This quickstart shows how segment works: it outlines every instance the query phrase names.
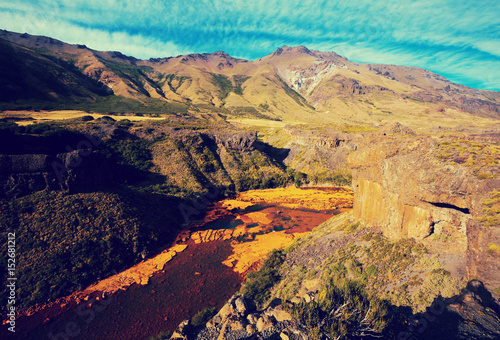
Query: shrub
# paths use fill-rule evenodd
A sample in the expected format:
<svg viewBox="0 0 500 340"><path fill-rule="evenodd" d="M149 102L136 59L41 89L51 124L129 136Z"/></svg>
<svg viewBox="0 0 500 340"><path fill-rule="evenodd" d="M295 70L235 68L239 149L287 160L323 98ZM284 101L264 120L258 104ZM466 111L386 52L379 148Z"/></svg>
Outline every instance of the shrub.
<svg viewBox="0 0 500 340"><path fill-rule="evenodd" d="M421 312L425 311L425 308L430 306L433 300L439 296L447 298L454 296L460 293L460 290L464 287L466 283L464 279L453 278L448 271L441 269L433 269L429 275L428 275L419 289L412 295L413 305L417 311Z"/></svg>
<svg viewBox="0 0 500 340"><path fill-rule="evenodd" d="M303 300L288 308L294 318L298 320L306 326L311 333L315 334L315 338L320 338L319 333L323 334L330 338L352 339L367 333L382 333L390 321L388 306L386 302L368 294L363 285L359 282L347 279L334 280L327 283L320 291L317 300L307 303Z"/></svg>
<svg viewBox="0 0 500 340"><path fill-rule="evenodd" d="M94 120L94 118L93 117L89 115L84 115L86 116L82 116L81 119L81 120L85 122Z"/></svg>
<svg viewBox="0 0 500 340"><path fill-rule="evenodd" d="M201 326L205 324L215 315L217 311L215 307L211 307L213 308L207 308L203 309L198 312L193 316L191 321L191 325L195 327Z"/></svg>
<svg viewBox="0 0 500 340"><path fill-rule="evenodd" d="M24 130L25 133L29 134L48 135L52 135L63 130L62 128L56 125L48 123L37 123L39 124L35 124L27 125Z"/></svg>
<svg viewBox="0 0 500 340"><path fill-rule="evenodd" d="M436 157L444 161L448 161L452 163L456 163L463 164L472 169L477 178L481 180L486 180L496 178L495 172L496 174L499 169L498 155L500 154L500 145L481 143L477 143L473 141L458 139L455 138L450 141L443 141L439 143L436 152Z"/></svg>
<svg viewBox="0 0 500 340"><path fill-rule="evenodd" d="M489 193L489 197L481 202L485 207L482 212L484 215L477 217L477 220L484 223L489 226L496 226L500 225L500 190L494 190Z"/></svg>
<svg viewBox="0 0 500 340"><path fill-rule="evenodd" d="M490 253L492 255L500 255L500 246L497 245L493 243L489 243L488 248L488 253Z"/></svg>
<svg viewBox="0 0 500 340"><path fill-rule="evenodd" d="M492 179L494 177L489 173L484 172L480 172L477 174L477 178L480 180Z"/></svg>
<svg viewBox="0 0 500 340"><path fill-rule="evenodd" d="M220 89L220 93L219 98L222 99L226 98L229 94L230 92L234 91L234 88L231 81L230 81L226 75L212 73L212 81L211 79L212 84L219 88Z"/></svg>
<svg viewBox="0 0 500 340"><path fill-rule="evenodd" d="M155 336L150 337L150 340L164 340L168 339L172 336L172 332L170 331L163 331L165 332L161 332Z"/></svg>
<svg viewBox="0 0 500 340"><path fill-rule="evenodd" d="M358 229L361 225L362 224L358 221L359 222L349 222L343 223L338 225L335 229L339 231L344 231L345 234L349 234L352 233Z"/></svg>
<svg viewBox="0 0 500 340"><path fill-rule="evenodd" d="M103 153L107 158L112 160L120 165L131 166L139 170L146 171L153 166L152 159L151 148L152 142L142 140L138 141L120 140L108 140L104 146Z"/></svg>
<svg viewBox="0 0 500 340"><path fill-rule="evenodd" d="M242 293L255 301L259 304L263 304L270 296L270 289L282 279L279 273L279 269L285 259L285 253L281 250L273 250L268 256L261 267L258 271L251 272L247 275L247 279L242 289Z"/></svg>
<svg viewBox="0 0 500 340"><path fill-rule="evenodd" d="M25 128L24 126L18 126L16 123L4 120L0 120L0 134L11 133L20 133L24 132Z"/></svg>

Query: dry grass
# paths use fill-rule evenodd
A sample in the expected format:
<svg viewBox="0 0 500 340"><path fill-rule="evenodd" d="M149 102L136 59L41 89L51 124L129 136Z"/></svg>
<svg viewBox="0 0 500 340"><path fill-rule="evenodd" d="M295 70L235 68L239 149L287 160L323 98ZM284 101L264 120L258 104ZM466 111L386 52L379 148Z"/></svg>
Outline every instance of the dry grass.
<svg viewBox="0 0 500 340"><path fill-rule="evenodd" d="M489 193L489 198L485 199L482 203L485 207L482 212L483 214L476 219L481 222L485 223L489 226L500 226L500 190L495 190Z"/></svg>
<svg viewBox="0 0 500 340"><path fill-rule="evenodd" d="M469 168L472 169L477 178L481 180L496 178L497 174L500 173L500 146L496 145L460 139L453 139L450 141L444 141L439 143L436 157L442 160L465 165Z"/></svg>
<svg viewBox="0 0 500 340"><path fill-rule="evenodd" d="M43 122L58 120L62 120L79 118L85 116L91 116L95 119L107 116L117 120L122 120L127 119L131 121L146 121L144 120L160 121L166 119L162 117L139 116L131 115L106 115L93 113L89 113L84 111L72 110L60 110L58 111L41 111L37 112L31 111L6 111L1 115L7 117L33 118L33 120L20 121L16 123L19 125L26 125Z"/></svg>
<svg viewBox="0 0 500 340"><path fill-rule="evenodd" d="M239 118L232 118L227 120L228 122L240 124L250 126L260 127L273 128L282 128L288 125L300 124L299 122L285 121L276 121L261 119Z"/></svg>
<svg viewBox="0 0 500 340"><path fill-rule="evenodd" d="M246 202L263 203L265 202L279 204L286 207L293 208L302 208L316 210L330 210L338 208L348 208L352 207L354 197L352 190L345 188L330 188L326 189L316 188L304 188L289 187L285 188L264 190L255 190L244 192L239 194L237 200Z"/></svg>

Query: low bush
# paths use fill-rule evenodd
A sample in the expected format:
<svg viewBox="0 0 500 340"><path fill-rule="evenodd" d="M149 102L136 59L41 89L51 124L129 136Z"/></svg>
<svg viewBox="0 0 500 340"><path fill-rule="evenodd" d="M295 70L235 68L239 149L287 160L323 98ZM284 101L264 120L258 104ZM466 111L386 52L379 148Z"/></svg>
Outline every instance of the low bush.
<svg viewBox="0 0 500 340"><path fill-rule="evenodd" d="M261 305L270 297L270 289L282 279L279 273L279 269L285 259L285 253L281 250L273 250L268 256L258 271L250 272L242 289L242 293L256 302Z"/></svg>
<svg viewBox="0 0 500 340"><path fill-rule="evenodd" d="M105 156L119 165L126 166L131 166L142 171L147 171L153 166L152 159L151 148L152 142L144 140L131 141L127 140L117 140L113 139L106 142L102 151Z"/></svg>
<svg viewBox="0 0 500 340"><path fill-rule="evenodd" d="M482 212L482 215L476 218L478 221L484 223L489 226L500 226L500 190L495 190L489 193L489 197L481 202L485 207Z"/></svg>
<svg viewBox="0 0 500 340"><path fill-rule="evenodd" d="M194 315L191 320L191 325L195 327L201 326L207 323L217 312L216 307L211 307L213 308L206 308L201 310Z"/></svg>
<svg viewBox="0 0 500 340"><path fill-rule="evenodd" d="M380 336L390 321L388 306L387 302L380 300L375 297L368 294L365 289L363 284L349 279L343 279L339 280L332 280L325 285L320 291L316 300L306 303L304 299L288 308L293 317L305 325L312 334L316 334L316 338L321 338L320 334L323 334L329 338L355 339L368 334Z"/></svg>
<svg viewBox="0 0 500 340"><path fill-rule="evenodd" d="M155 336L150 337L150 340L163 340L170 339L171 335L172 337L172 332L170 331L163 331L165 332L161 332Z"/></svg>

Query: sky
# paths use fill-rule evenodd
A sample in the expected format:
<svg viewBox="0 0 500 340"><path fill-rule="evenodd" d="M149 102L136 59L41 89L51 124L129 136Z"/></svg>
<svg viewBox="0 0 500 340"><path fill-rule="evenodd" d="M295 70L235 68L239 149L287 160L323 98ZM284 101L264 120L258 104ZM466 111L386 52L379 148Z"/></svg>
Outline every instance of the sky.
<svg viewBox="0 0 500 340"><path fill-rule="evenodd" d="M421 67L446 77L452 81L475 88L500 91L500 0L295 0L45 0L0 0L0 28L15 32L49 36L70 43L84 44L93 49L118 51L142 59L173 56L184 54L223 51L234 57L252 60L268 55L280 47L303 45L313 50L333 51L355 62L381 63Z"/></svg>

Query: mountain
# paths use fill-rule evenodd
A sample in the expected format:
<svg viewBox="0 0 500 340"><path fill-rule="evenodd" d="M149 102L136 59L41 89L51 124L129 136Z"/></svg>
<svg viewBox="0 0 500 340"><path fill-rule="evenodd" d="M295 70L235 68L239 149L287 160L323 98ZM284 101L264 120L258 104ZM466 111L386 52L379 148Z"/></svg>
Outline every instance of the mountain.
<svg viewBox="0 0 500 340"><path fill-rule="evenodd" d="M432 338L495 339L500 333L500 145L500 93L457 85L434 73L414 67L354 63L333 52L312 51L305 47L282 47L269 55L249 62L220 52L141 60L115 52L102 52L44 37L0 31L0 110L19 110L0 113L0 226L16 233L17 308L25 314L17 320L22 339L40 338L57 329L56 323L67 325L67 319L50 313L63 308L74 317L74 308L60 301L71 301L73 293L151 257L177 241L188 242L184 228L206 212L207 203L248 190L293 186L352 186L354 210L337 215L296 240L288 249L274 252L262 265L260 271L249 275L241 291L247 298L235 296L206 324L211 308L198 314L184 306L174 306L198 320L199 327L183 322L172 338L226 339L255 337L294 339L337 337ZM143 325L155 322L135 314L125 321L138 332L150 332ZM137 339L136 333L108 338L95 322L87 330L97 338ZM211 279L190 260L187 265L202 282ZM210 223L225 219L223 210L214 210L204 219ZM153 291L141 300L143 306L162 295ZM159 311L162 321L153 327L156 331L172 322ZM246 213L263 216L257 201ZM109 308L105 314L118 320L128 313L116 314ZM99 305L85 300L84 305L96 311ZM0 242L7 247L7 232L2 232ZM8 287L3 287L0 298L7 299ZM52 109L81 110L76 112L47 111ZM208 227L199 221L193 227ZM317 200L330 206L321 195ZM89 338L83 331L77 338ZM119 320L112 327L124 325Z"/></svg>
<svg viewBox="0 0 500 340"><path fill-rule="evenodd" d="M1 52L0 57L2 88L1 109L28 108L82 108L96 111L137 112L186 112L190 110L210 110L237 117L303 122L316 122L357 123L378 125L397 120L413 125L439 120L455 120L457 124L470 120L471 116L498 119L500 115L500 92L477 90L453 83L435 73L414 67L353 63L333 52L312 51L303 46L279 48L268 56L252 61L234 58L223 52L184 55L175 57L141 60L115 52L103 52L90 49L83 45L71 45L51 38L0 31Z"/></svg>
<svg viewBox="0 0 500 340"><path fill-rule="evenodd" d="M0 48L2 52L0 56L0 101L7 102L38 100L50 101L77 98L92 100L99 96L104 96L114 93L92 78L88 77L73 65L63 59L41 54L35 50L12 44L4 39L0 39Z"/></svg>

